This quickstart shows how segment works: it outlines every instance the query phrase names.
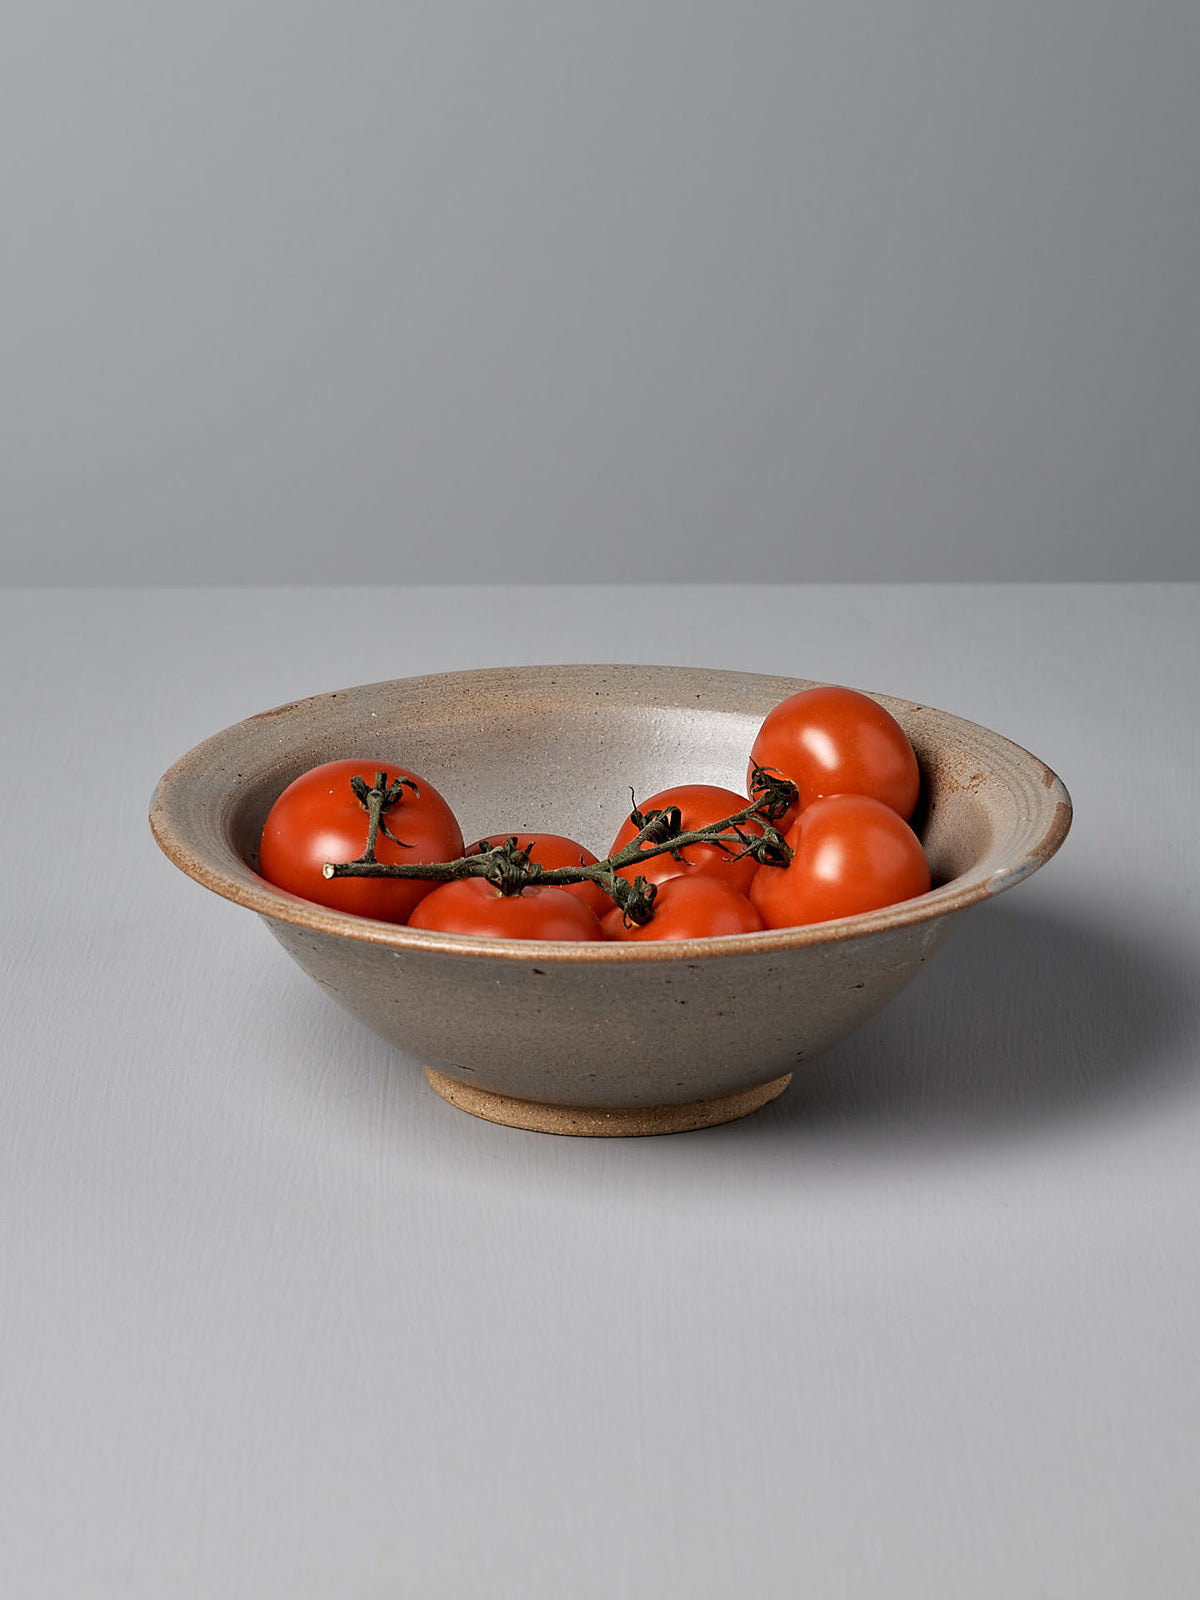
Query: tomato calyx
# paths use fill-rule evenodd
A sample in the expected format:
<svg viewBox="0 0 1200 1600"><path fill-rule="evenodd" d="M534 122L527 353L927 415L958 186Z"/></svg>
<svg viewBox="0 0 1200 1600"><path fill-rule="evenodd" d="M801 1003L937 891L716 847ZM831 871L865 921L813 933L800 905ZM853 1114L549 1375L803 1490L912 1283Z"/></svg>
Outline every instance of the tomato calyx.
<svg viewBox="0 0 1200 1600"><path fill-rule="evenodd" d="M531 859L531 847L519 847L516 835L508 838L500 845L481 851L479 857L487 862L487 869L480 874L504 896L518 895L523 889L540 881L543 871L541 865Z"/></svg>
<svg viewBox="0 0 1200 1600"><path fill-rule="evenodd" d="M633 881L614 877L614 885L610 890L622 914L622 921L626 927L644 927L653 919L654 903L658 893L659 885L648 881L639 874Z"/></svg>
<svg viewBox="0 0 1200 1600"><path fill-rule="evenodd" d="M632 788L629 793L633 804L629 819L639 831L637 842L647 844L665 844L671 858L681 862L685 860L681 848L671 843L672 839L683 831L682 814L680 807L652 808L644 812L637 805Z"/></svg>
<svg viewBox="0 0 1200 1600"><path fill-rule="evenodd" d="M769 822L777 822L790 810L797 797L797 786L776 770L753 763L751 768L748 792L755 801L758 815Z"/></svg>
<svg viewBox="0 0 1200 1600"><path fill-rule="evenodd" d="M349 779L351 789L368 814L368 833L362 861L374 863L377 839L380 831L403 849L411 847L392 833L383 819L383 813L400 802L405 787L409 787L417 798L421 794L415 780L401 776L389 785L386 770L376 771L374 786L369 788L364 778L356 774Z"/></svg>

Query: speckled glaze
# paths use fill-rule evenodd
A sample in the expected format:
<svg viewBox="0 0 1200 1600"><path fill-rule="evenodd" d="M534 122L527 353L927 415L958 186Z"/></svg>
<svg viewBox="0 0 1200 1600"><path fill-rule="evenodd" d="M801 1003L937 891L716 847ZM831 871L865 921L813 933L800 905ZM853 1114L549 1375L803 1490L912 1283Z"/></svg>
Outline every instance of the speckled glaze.
<svg viewBox="0 0 1200 1600"><path fill-rule="evenodd" d="M584 944L475 939L409 929L325 909L274 888L255 873L257 842L269 806L290 780L317 763L345 756L403 764L434 783L457 811L466 839L502 831L555 831L604 854L626 813L629 786L641 796L689 780L742 789L750 744L766 711L809 681L691 668L573 665L442 674L367 685L306 699L253 716L195 747L163 776L151 804L151 829L166 855L198 882L262 915L274 936L321 987L374 1031L426 1066L442 1096L481 1116L543 1131L643 1133L677 1131L743 1115L780 1091L780 1082L877 1013L923 968L967 908L1020 882L1054 854L1070 826L1071 804L1062 782L1042 762L994 732L931 708L875 694L912 739L922 771L922 797L915 820L934 874L931 893L884 910L818 925L703 941Z"/></svg>

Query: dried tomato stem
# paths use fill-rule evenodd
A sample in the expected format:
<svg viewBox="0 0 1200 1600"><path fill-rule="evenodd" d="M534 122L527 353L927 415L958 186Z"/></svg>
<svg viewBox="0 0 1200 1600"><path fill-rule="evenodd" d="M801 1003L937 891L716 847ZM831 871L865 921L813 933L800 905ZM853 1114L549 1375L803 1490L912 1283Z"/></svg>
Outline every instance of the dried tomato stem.
<svg viewBox="0 0 1200 1600"><path fill-rule="evenodd" d="M773 825L795 797L794 785L756 767L752 776L752 791L760 796L743 809L717 823L698 829L682 830L677 807L645 817L635 808L631 818L641 826L633 839L613 855L595 864L547 869L530 859L529 849L519 849L514 835L501 845L446 863L387 863L376 860L375 847L383 811L398 800L405 780L399 780L388 789L386 773L377 773L374 788L368 791L362 778L355 790L369 812L368 840L362 857L353 862L327 863L322 870L325 877L384 877L442 882L477 876L487 878L505 895L517 894L530 885L563 886L589 881L597 883L633 921L645 922L650 916L656 887L637 875L633 882L616 874L664 853L676 854L694 844L715 845L729 851L731 860L751 855L764 864L785 866L793 854ZM763 831L754 835L743 830L742 823L757 822Z"/></svg>

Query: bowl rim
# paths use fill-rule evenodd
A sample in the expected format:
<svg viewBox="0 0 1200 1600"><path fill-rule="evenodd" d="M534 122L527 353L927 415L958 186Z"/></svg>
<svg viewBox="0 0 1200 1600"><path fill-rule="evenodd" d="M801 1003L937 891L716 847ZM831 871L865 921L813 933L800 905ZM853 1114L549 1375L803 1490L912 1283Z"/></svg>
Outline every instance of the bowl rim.
<svg viewBox="0 0 1200 1600"><path fill-rule="evenodd" d="M250 725L304 712L308 706L367 690L424 685L446 687L449 683L551 673L697 674L706 678L781 685L780 698L821 681L712 668L633 664L572 663L471 669L392 679L304 697L242 719L193 746L162 775L151 796L149 822L155 841L175 866L210 890L273 921L376 946L528 964L638 964L668 960L692 962L747 954L766 954L857 939L934 920L987 900L1028 878L1057 852L1070 829L1074 807L1063 780L1030 751L983 725L927 705L875 691L859 690L887 707L926 712L1003 748L1014 770L1028 779L1034 806L1020 834L1016 856L986 872L988 857L961 875L917 897L877 910L819 923L722 937L652 941L557 941L486 938L416 929L325 907L273 886L237 857L244 875L235 875L198 844L179 801L214 754Z"/></svg>

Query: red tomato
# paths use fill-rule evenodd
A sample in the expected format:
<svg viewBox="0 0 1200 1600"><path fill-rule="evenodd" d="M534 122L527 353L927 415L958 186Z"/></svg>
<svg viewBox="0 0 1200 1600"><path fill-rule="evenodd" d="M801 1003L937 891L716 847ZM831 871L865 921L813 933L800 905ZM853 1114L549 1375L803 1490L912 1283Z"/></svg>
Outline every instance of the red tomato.
<svg viewBox="0 0 1200 1600"><path fill-rule="evenodd" d="M549 833L492 834L468 846L466 854L477 854L485 847L501 845L514 836L520 849L530 848L530 859L547 869L596 865L598 857L571 838ZM584 881L577 884L557 886L576 896L600 918L613 909L613 900L597 883Z"/></svg>
<svg viewBox="0 0 1200 1600"><path fill-rule="evenodd" d="M260 846L259 872L268 881L298 896L343 911L396 923L405 923L414 907L437 885L427 881L378 878L326 878L321 874L324 863L358 860L366 846L369 822L366 806L353 792L350 781L356 775L373 788L376 772L385 772L389 784L401 777L412 779L418 792L405 786L398 801L384 811L382 822L401 844L395 843L379 828L375 857L382 862L440 862L456 859L464 853L461 828L446 801L430 783L392 762L369 760L335 760L309 770L287 787L272 806L265 823Z"/></svg>
<svg viewBox="0 0 1200 1600"><path fill-rule="evenodd" d="M746 896L715 877L699 872L669 878L659 884L651 921L643 926L627 926L619 908L615 908L602 920L605 938L628 941L672 940L723 936L760 931L763 925L761 918Z"/></svg>
<svg viewBox="0 0 1200 1600"><path fill-rule="evenodd" d="M686 847L679 860L668 851L652 857L641 864L621 869L617 875L632 881L639 875L656 884L679 876L697 873L715 877L737 891L745 893L759 866L751 855L735 861L733 855L739 847L735 845L731 853L716 845L699 844ZM708 827L746 808L750 803L745 796L717 786L702 784L684 784L667 789L638 804L642 813L678 806L682 817L681 831L691 831ZM632 841L640 829L628 818L615 837L610 856ZM762 827L754 821L742 825L749 834L761 835Z"/></svg>
<svg viewBox="0 0 1200 1600"><path fill-rule="evenodd" d="M750 763L773 769L798 785L799 803L776 825L784 833L794 822L799 811L817 799L836 794L856 794L874 797L907 821L917 804L920 776L913 748L899 723L872 698L853 690L831 685L804 690L782 701L767 715L753 744Z"/></svg>
<svg viewBox="0 0 1200 1600"><path fill-rule="evenodd" d="M925 893L930 887L930 873L919 839L894 810L869 796L841 795L812 801L786 837L795 853L788 867L761 866L748 893L768 929L816 923L877 909Z"/></svg>
<svg viewBox="0 0 1200 1600"><path fill-rule="evenodd" d="M595 914L564 887L533 885L514 895L505 895L485 879L476 877L439 884L422 901L409 919L409 927L475 936L544 940L600 940L603 936Z"/></svg>

